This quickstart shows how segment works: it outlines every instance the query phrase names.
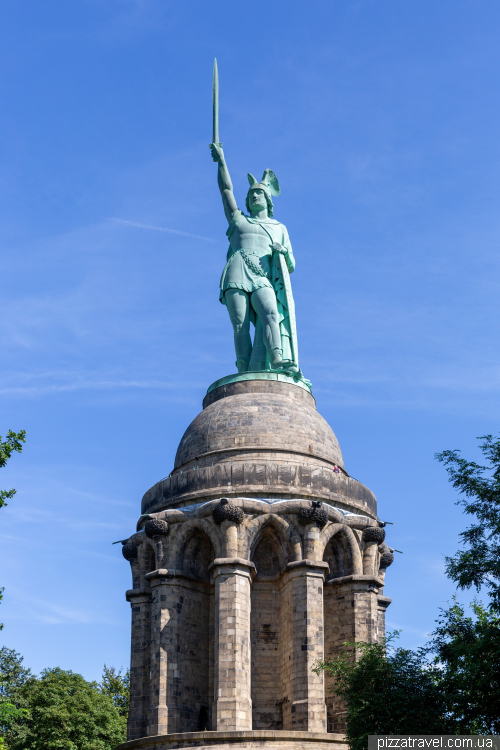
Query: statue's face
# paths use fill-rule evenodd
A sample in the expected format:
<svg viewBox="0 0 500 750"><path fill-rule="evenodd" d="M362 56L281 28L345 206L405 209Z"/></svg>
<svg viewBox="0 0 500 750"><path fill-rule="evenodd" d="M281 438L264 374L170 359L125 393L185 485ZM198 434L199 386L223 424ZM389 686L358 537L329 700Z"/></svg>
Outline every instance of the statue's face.
<svg viewBox="0 0 500 750"><path fill-rule="evenodd" d="M257 188L250 191L249 199L248 201L251 212L256 212L261 211L267 208L267 202L264 190Z"/></svg>

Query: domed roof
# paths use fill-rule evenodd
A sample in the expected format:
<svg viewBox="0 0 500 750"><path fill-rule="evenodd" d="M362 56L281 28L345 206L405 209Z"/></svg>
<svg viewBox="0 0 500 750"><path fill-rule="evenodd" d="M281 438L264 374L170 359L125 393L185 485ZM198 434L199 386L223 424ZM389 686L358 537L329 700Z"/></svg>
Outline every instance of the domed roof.
<svg viewBox="0 0 500 750"><path fill-rule="evenodd" d="M180 442L176 456L174 470L202 457L227 452L256 450L260 452L289 453L318 458L343 468L343 459L339 444L333 431L324 418L316 411L314 399L309 393L292 384L269 381L247 381L217 388L206 397L203 410L191 423Z"/></svg>

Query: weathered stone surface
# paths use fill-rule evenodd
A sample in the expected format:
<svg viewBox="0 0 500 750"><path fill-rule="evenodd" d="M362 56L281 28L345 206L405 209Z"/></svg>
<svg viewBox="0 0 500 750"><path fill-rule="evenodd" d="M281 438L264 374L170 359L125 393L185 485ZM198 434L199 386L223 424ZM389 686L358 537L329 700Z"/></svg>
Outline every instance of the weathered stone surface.
<svg viewBox="0 0 500 750"><path fill-rule="evenodd" d="M128 542L122 546L122 555L127 561L131 561L138 557L138 553L137 546L132 543Z"/></svg>
<svg viewBox="0 0 500 750"><path fill-rule="evenodd" d="M313 501L310 508L302 508L298 514L298 520L301 525L305 525L313 523L317 525L321 529L325 526L328 521L328 513L321 507L321 503L317 501Z"/></svg>
<svg viewBox="0 0 500 750"><path fill-rule="evenodd" d="M142 513L155 513L168 508L190 505L225 495L232 498L242 496L291 499L317 499L334 506L354 512L363 512L376 519L377 507L376 498L369 489L356 480L342 473L335 473L333 468L315 459L300 461L293 454L252 454L241 452L221 454L218 463L202 459L193 467L179 470L155 485L144 495L142 502Z"/></svg>
<svg viewBox="0 0 500 750"><path fill-rule="evenodd" d="M341 451L333 431L316 410L313 395L295 385L276 381L256 381L235 383L217 388L205 397L203 410L191 424L181 440L172 474L152 487L143 497L142 513L156 513L167 508L191 504L225 495L230 498L244 495L256 497L299 498L318 500L356 512L361 511L376 518L376 500L372 492L344 471Z"/></svg>
<svg viewBox="0 0 500 750"><path fill-rule="evenodd" d="M144 530L148 538L152 539L157 536L167 536L169 528L168 523L162 520L163 519L154 518L148 520L145 525Z"/></svg>
<svg viewBox="0 0 500 750"><path fill-rule="evenodd" d="M384 528L379 527L375 526L369 526L364 529L362 535L363 541L368 542L376 542L378 545L384 541L386 532Z"/></svg>
<svg viewBox="0 0 500 750"><path fill-rule="evenodd" d="M339 652L344 642L380 642L385 634L385 619L379 615L379 604L382 582L373 576L357 575L348 575L327 581L324 589L325 623L325 658L330 658ZM331 691L333 680L329 675L325 677L328 720L328 732L345 732L344 708L341 702ZM385 598L388 606L390 599Z"/></svg>
<svg viewBox="0 0 500 750"><path fill-rule="evenodd" d="M179 445L174 466L177 469L207 454L215 454L238 447L287 452L324 459L333 465L343 466L343 459L338 442L331 428L316 410L313 398L302 389L294 385L272 381L246 381L217 389L212 393L220 398L206 406L187 429ZM255 392L255 382L259 382L260 392Z"/></svg>
<svg viewBox="0 0 500 750"><path fill-rule="evenodd" d="M155 737L148 737L124 743L118 746L115 750L134 750L145 747L149 750L171 750L195 748L210 748L210 750L275 750L279 748L283 750L347 750L348 747L342 734L329 734L295 731L290 732L270 731L219 731L215 732L204 732L172 734Z"/></svg>
<svg viewBox="0 0 500 750"><path fill-rule="evenodd" d="M145 530L133 534L124 549L132 567L133 587L126 595L132 606L131 705L125 749L213 748L217 750L311 750L315 748L343 750L343 707L312 668L317 661L338 653L345 640L380 641L385 631L385 611L390 601L383 593L385 569L392 559L376 514L376 500L371 492L345 473L336 437L316 411L313 397L305 390L281 381L242 381L214 389L205 399L205 408L188 429L179 449L173 474L153 487L143 498L143 513L159 513L145 523Z"/></svg>
<svg viewBox="0 0 500 750"><path fill-rule="evenodd" d="M394 561L394 556L391 552L387 552L382 555L381 554L380 563L380 567L382 568L386 568L390 566Z"/></svg>
<svg viewBox="0 0 500 750"><path fill-rule="evenodd" d="M237 382L222 386L211 391L204 397L202 407L205 409L212 404L226 397L250 393L256 395L267 394L271 391L276 394L289 397L290 393L289 389L290 385L294 388L293 395L294 400L302 401L306 405L314 409L316 408L316 403L313 395L309 392L301 388L296 387L291 384L277 381L273 382L271 386L268 385L269 381L252 380L241 382Z"/></svg>
<svg viewBox="0 0 500 750"><path fill-rule="evenodd" d="M218 525L225 521L229 521L239 525L243 521L244 515L244 511L239 507L234 505L226 498L222 498L217 506L215 506L212 512L212 516L215 523Z"/></svg>

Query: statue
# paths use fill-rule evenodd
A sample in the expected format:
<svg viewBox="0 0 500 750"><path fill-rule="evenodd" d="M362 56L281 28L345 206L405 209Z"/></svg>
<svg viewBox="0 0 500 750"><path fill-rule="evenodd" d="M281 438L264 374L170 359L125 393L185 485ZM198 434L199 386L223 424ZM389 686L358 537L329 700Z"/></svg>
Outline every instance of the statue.
<svg viewBox="0 0 500 750"><path fill-rule="evenodd" d="M218 183L222 198L224 212L229 225L227 232L230 244L220 284L220 301L227 306L233 329L238 372L273 370L303 378L299 368L294 304L289 276L295 268L295 261L286 226L273 219L273 197L281 193L276 175L267 168L260 182L248 173L250 186L245 202L247 215L238 208L218 132L218 84L217 61L215 61L213 88L213 141L210 146L213 159L218 163ZM250 334L250 323L254 323L255 331L253 345Z"/></svg>

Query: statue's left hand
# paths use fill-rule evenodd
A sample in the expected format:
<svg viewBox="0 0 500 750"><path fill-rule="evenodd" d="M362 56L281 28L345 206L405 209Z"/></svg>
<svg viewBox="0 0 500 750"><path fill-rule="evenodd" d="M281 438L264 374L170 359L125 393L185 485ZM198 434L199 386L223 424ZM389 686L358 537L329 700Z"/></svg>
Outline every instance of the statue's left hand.
<svg viewBox="0 0 500 750"><path fill-rule="evenodd" d="M272 250L285 256L288 255L288 251L284 246L277 242L273 242L271 245Z"/></svg>

